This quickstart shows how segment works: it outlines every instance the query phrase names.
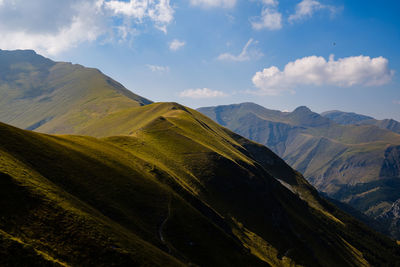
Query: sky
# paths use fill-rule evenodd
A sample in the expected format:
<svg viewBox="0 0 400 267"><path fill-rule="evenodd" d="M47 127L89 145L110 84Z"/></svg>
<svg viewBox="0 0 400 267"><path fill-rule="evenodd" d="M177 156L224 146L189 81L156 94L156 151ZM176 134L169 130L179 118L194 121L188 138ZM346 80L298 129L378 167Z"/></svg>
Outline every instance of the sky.
<svg viewBox="0 0 400 267"><path fill-rule="evenodd" d="M254 102L271 109L290 111L299 106L307 106L316 112L331 110L341 110L369 115L379 119L388 118L400 120L400 18L400 2L396 0L370 1L366 0L121 0L0 0L0 50L33 49L38 53L57 61L65 61L99 69L135 93L154 101L169 101L178 102L193 108L247 102Z"/></svg>

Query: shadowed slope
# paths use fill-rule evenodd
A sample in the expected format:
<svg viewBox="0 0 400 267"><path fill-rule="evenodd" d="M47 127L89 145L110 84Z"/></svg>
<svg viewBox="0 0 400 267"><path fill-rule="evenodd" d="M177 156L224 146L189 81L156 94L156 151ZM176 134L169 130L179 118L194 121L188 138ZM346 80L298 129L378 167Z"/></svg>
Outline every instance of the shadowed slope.
<svg viewBox="0 0 400 267"><path fill-rule="evenodd" d="M370 125L341 125L304 107L300 107L292 112L284 112L269 110L252 103L242 103L244 104L202 108L198 110L221 124L246 137L268 146L294 168L303 174L311 184L331 197L349 204L368 215L377 218L391 208L392 203L400 198L400 193L389 186L393 183L385 182L400 177L400 159L397 152L400 142L400 135L393 132ZM365 120L361 115L356 117L352 116L353 121L357 119ZM398 234L393 237L400 237Z"/></svg>

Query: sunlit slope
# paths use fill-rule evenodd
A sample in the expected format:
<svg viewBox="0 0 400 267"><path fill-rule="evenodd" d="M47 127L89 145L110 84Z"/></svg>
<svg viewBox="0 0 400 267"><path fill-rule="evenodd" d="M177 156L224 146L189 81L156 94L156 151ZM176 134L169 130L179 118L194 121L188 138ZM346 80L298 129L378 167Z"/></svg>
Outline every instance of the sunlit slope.
<svg viewBox="0 0 400 267"><path fill-rule="evenodd" d="M195 111L173 103L157 103L138 108L131 108L121 112L120 116L113 113L83 130L94 136L98 128L98 138L78 136L48 136L20 130L1 124L0 161L4 181L10 181L8 192L16 191L28 200L18 201L5 197L1 201L14 210L22 210L16 215L7 210L3 211L1 230L60 262L73 265L79 262L95 264L117 260L154 265L195 264L206 266L254 266L261 264L284 266L293 263L309 266L346 266L383 265L399 261L399 252L395 243L375 233L322 200L302 177L266 148L236 135ZM113 124L112 115L122 120ZM91 255L93 249L99 256Z"/></svg>
<svg viewBox="0 0 400 267"><path fill-rule="evenodd" d="M93 119L97 119L111 112L122 109L151 103L150 101L134 94L112 79L104 75L98 70L61 62L55 62L36 54L34 51L26 50L8 51L0 50L0 121L22 128L45 132L55 132L72 133L83 127Z"/></svg>

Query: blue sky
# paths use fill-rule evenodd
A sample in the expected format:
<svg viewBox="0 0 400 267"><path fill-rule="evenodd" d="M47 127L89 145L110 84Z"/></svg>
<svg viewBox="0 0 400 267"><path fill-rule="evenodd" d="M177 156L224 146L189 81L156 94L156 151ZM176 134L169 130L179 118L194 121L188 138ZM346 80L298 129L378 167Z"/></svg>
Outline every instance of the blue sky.
<svg viewBox="0 0 400 267"><path fill-rule="evenodd" d="M246 102L255 102L271 109L292 110L299 105L305 105L318 112L335 109L356 112L380 118L392 118L400 120L400 21L398 17L400 6L399 1L265 0L119 0L40 0L27 2L20 0L0 0L0 49L30 48L52 59L71 62L97 68L120 82L134 92L155 101L175 101L193 108L205 106Z"/></svg>

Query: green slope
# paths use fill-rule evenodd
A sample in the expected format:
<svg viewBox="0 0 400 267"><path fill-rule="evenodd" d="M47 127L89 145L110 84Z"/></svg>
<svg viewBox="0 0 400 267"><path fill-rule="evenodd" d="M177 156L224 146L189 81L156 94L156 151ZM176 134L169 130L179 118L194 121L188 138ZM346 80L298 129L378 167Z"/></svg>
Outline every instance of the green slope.
<svg viewBox="0 0 400 267"><path fill-rule="evenodd" d="M98 70L62 62L55 62L38 55L34 51L26 50L8 51L0 50L0 121L22 128L44 132L57 132L72 133L81 128L94 119L98 119L111 112L125 108L139 106L151 103L152 102L134 94L115 81L103 74Z"/></svg>
<svg viewBox="0 0 400 267"><path fill-rule="evenodd" d="M400 135L393 132L370 125L341 125L312 111L305 107L300 107L292 112L284 112L269 110L252 103L243 103L243 104L203 108L198 110L222 125L246 137L256 141L269 147L299 172L303 173L307 180L319 190L338 200L345 202L368 215L377 218L389 209L396 199L400 199L400 191L391 188L391 183L379 182L379 189L374 183L400 177L400 161L398 150L400 143Z"/></svg>
<svg viewBox="0 0 400 267"><path fill-rule="evenodd" d="M400 251L394 242L375 233L320 198L316 192L307 182L267 148L251 142L219 126L198 112L173 103L158 103L138 108L128 109L127 113L144 122L125 127L116 137L105 137L117 133L113 124L107 131L101 122L102 138L79 136L50 136L21 130L2 124L0 128L0 141L1 203L0 230L11 240L17 240L46 260L68 265L165 265L195 264L203 266L251 266L264 265L283 266L295 263L308 266L349 266L382 265L400 261ZM20 260L31 261L30 255ZM13 255L7 254L13 261Z"/></svg>

